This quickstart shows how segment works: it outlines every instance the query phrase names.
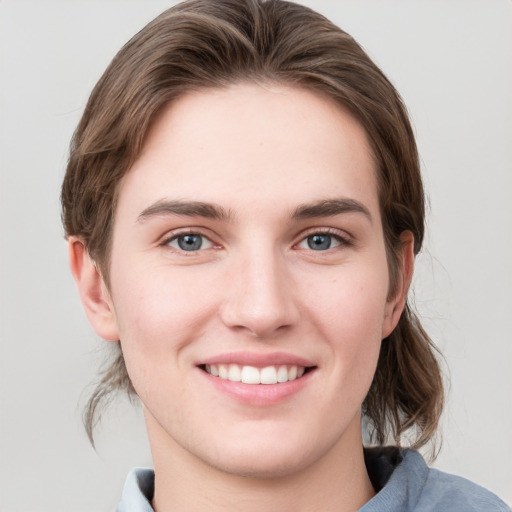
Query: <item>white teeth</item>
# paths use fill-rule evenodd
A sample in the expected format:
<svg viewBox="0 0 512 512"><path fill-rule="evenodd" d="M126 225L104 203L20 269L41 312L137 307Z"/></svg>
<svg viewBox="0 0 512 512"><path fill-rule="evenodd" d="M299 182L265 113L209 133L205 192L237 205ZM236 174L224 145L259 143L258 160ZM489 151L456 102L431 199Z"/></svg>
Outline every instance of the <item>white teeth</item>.
<svg viewBox="0 0 512 512"><path fill-rule="evenodd" d="M264 384L273 384L277 383L277 372L275 367L273 366L262 368L260 373L261 383Z"/></svg>
<svg viewBox="0 0 512 512"><path fill-rule="evenodd" d="M278 368L277 375L277 381L281 383L283 382L287 382L288 380L288 370L286 366L281 366Z"/></svg>
<svg viewBox="0 0 512 512"><path fill-rule="evenodd" d="M244 366L241 373L241 382L249 384L260 384L261 380L260 379L260 373L258 369L254 367L248 366Z"/></svg>
<svg viewBox="0 0 512 512"><path fill-rule="evenodd" d="M219 377L222 379L227 380L228 378L228 366L226 365L219 365L218 369ZM211 367L213 366L215 365L211 365Z"/></svg>
<svg viewBox="0 0 512 512"><path fill-rule="evenodd" d="M259 368L251 366L243 366L235 364L222 364L218 365L205 365L206 372L221 379L236 382L242 382L248 384L271 384L282 383L294 380L302 376L305 371L305 367L289 366L282 365L280 366L270 366L263 368Z"/></svg>
<svg viewBox="0 0 512 512"><path fill-rule="evenodd" d="M229 364L228 376L228 380L235 382L240 382L241 380L241 370L239 366L235 364L231 364L230 366Z"/></svg>

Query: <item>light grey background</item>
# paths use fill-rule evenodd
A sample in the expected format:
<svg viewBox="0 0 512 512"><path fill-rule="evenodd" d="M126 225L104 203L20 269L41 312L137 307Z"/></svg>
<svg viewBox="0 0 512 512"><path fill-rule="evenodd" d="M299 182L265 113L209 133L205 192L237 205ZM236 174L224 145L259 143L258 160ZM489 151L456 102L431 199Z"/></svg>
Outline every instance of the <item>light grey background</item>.
<svg viewBox="0 0 512 512"><path fill-rule="evenodd" d="M114 54L130 36L171 3L159 0L89 0L85 1L5 0L0 1L1 60L0 207L1 238L0 265L0 508L1 512L88 511L114 510L126 472L134 465L151 465L140 412L121 402L106 418L98 432L97 454L89 445L81 425L80 412L85 390L102 358L103 346L86 322L67 265L67 254L59 219L59 189L65 167L68 143L91 89ZM418 139L431 206L426 252L419 260L415 287L416 303L432 336L444 352L450 369L451 385L443 426L444 446L435 466L479 482L512 503L512 415L511 408L512 319L512 30L512 4L509 0L449 1L307 1L357 38L395 83L409 107Z"/></svg>

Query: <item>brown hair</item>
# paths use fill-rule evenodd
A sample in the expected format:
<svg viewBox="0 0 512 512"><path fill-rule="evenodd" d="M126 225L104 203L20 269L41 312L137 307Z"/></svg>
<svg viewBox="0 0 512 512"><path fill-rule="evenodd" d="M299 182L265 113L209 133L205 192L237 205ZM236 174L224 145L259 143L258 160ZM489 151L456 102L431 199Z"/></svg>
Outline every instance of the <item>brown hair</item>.
<svg viewBox="0 0 512 512"><path fill-rule="evenodd" d="M319 14L303 6L279 0L190 0L165 11L131 39L115 57L93 90L71 143L70 156L61 194L65 234L78 236L86 246L108 284L110 247L116 201L120 181L139 154L152 121L164 106L188 92L211 87L217 88L243 81L280 83L307 89L330 98L345 106L364 127L371 143L377 167L379 194L392 294L398 281L398 259L401 233L407 230L413 232L415 253L419 253L424 235L424 195L415 140L405 107L394 87L353 38ZM410 307L406 305L397 327L383 342L375 376L362 409L369 423L371 439L381 445L392 439L397 445L407 430L415 433L414 446L421 446L431 439L436 431L443 404L443 386L435 348ZM118 343L115 361L104 371L83 415L90 440L100 404L109 400L112 392L122 389L135 396Z"/></svg>

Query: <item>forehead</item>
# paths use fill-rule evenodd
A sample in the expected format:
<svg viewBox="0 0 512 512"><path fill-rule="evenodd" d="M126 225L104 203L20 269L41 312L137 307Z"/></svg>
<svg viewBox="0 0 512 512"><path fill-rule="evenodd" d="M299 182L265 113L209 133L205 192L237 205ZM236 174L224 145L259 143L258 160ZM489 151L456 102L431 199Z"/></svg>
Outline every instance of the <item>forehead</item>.
<svg viewBox="0 0 512 512"><path fill-rule="evenodd" d="M265 204L270 208L288 203L291 209L295 204L333 197L348 196L372 205L377 202L377 192L374 161L365 131L347 110L333 101L304 89L273 85L238 84L222 89L211 89L187 94L165 108L152 125L140 156L123 180L120 189L120 207L127 203L142 209L152 202L166 197L225 203L228 208L246 207L256 203L262 208Z"/></svg>

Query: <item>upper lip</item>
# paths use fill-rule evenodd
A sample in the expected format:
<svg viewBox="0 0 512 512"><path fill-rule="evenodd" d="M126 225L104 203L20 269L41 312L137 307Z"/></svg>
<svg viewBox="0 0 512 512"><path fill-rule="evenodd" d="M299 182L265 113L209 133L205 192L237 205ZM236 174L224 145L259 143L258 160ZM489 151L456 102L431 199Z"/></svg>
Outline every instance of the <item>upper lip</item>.
<svg viewBox="0 0 512 512"><path fill-rule="evenodd" d="M229 352L213 356L200 361L196 365L236 364L246 366L251 366L263 368L269 366L280 366L285 365L292 366L311 367L316 365L309 360L293 354L285 352L260 353L254 352Z"/></svg>

